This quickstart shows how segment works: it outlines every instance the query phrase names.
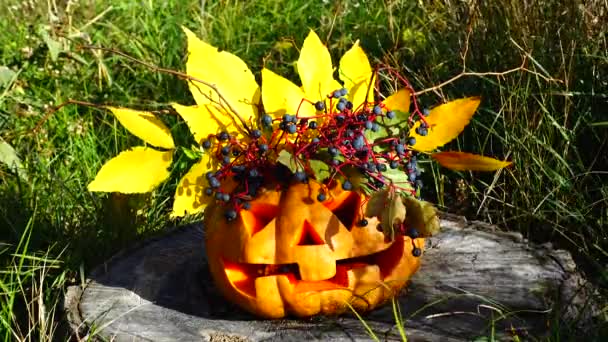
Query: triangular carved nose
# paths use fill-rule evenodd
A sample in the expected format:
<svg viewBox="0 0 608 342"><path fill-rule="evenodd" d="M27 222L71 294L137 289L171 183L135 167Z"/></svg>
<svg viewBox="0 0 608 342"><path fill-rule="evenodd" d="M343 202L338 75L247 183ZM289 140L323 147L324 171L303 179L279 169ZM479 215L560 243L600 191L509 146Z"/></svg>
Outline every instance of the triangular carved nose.
<svg viewBox="0 0 608 342"><path fill-rule="evenodd" d="M320 237L314 228L308 220L304 220L303 226L301 234L299 241L297 245L299 246L310 245L323 245L325 244L324 240Z"/></svg>

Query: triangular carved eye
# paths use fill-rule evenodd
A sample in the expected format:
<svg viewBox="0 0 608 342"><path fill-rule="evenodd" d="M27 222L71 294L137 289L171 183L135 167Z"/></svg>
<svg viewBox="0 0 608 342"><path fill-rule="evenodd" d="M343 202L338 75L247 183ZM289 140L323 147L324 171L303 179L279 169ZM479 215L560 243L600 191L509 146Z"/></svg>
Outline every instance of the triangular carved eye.
<svg viewBox="0 0 608 342"><path fill-rule="evenodd" d="M250 231L252 236L259 232L265 227L278 215L279 207L275 205L268 204L262 203L252 203L251 208L247 210L241 210L240 214L242 221L246 228Z"/></svg>
<svg viewBox="0 0 608 342"><path fill-rule="evenodd" d="M303 228L302 231L301 236L297 245L299 246L308 245L325 245L325 243L308 220L304 220Z"/></svg>
<svg viewBox="0 0 608 342"><path fill-rule="evenodd" d="M359 195L355 192L347 192L346 196L342 196L331 201L327 201L322 204L333 212L333 213L348 230L351 230L354 224L360 210L361 199Z"/></svg>

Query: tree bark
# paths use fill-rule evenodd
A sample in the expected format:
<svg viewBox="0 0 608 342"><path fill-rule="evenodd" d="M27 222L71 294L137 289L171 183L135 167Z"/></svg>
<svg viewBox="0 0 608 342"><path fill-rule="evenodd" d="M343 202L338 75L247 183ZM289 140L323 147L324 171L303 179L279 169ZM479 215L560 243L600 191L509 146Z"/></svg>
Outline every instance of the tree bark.
<svg viewBox="0 0 608 342"><path fill-rule="evenodd" d="M421 267L397 302L405 322L405 331L409 341L469 341L478 337L494 335L498 339L506 339L515 334L521 338L531 335L538 337L558 328L565 322L575 322L578 328L585 329L597 312L596 291L578 272L570 254L547 245L531 245L518 234L500 232L493 226L478 222L468 222L462 218L450 216L441 220L442 232L428 239ZM214 287L207 269L204 248L204 233L201 224L179 228L165 236L145 242L135 248L120 253L92 272L84 288L74 286L68 289L65 300L65 308L74 333L81 337L98 336L115 341L188 341L193 340L216 341L303 341L307 340L332 341L370 341L370 336L360 321L352 315L331 318L315 317L305 320L286 319L277 321L259 320L224 300ZM400 340L390 303L362 317L380 340Z"/></svg>

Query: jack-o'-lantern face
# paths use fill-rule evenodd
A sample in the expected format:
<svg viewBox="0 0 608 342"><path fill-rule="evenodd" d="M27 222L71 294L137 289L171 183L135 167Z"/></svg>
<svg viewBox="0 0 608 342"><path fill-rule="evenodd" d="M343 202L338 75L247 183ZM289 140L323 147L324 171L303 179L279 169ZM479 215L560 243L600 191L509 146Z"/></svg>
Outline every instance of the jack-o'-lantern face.
<svg viewBox="0 0 608 342"><path fill-rule="evenodd" d="M386 241L384 234L377 227L379 221L375 218L366 218L368 224L364 226L357 224L363 219L364 199L360 194L335 187L331 189L327 200L321 203L315 199L321 187L312 181L308 184L295 184L282 191L266 190L256 197L248 210L240 210L238 218L230 223L223 218L224 208L219 205L208 206L205 217L206 244L210 270L216 284L228 299L254 314L269 318L280 318L290 313L296 316L308 316L316 314L338 314L348 309L347 302L359 311L370 310L395 295L419 267L419 258L412 255L413 247L423 248L423 239L412 240L407 237L399 236L393 241Z"/></svg>

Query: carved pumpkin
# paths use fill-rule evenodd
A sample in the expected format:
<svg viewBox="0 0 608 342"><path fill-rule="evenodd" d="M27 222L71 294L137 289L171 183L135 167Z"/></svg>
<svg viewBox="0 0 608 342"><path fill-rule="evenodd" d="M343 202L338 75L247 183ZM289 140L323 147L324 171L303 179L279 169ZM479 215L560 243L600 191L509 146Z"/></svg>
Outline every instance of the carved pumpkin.
<svg viewBox="0 0 608 342"><path fill-rule="evenodd" d="M413 247L423 248L424 240L420 238L413 241L408 237L399 236L393 241L386 241L376 218L367 218L368 224L364 226L358 224L365 212L364 197L356 192L344 191L338 186L330 189L326 201L320 202L315 199L321 190L316 182L307 184L294 184L283 190L264 190L252 201L250 209L240 211L236 220L229 222L224 219L224 207L215 203L207 208L205 217L206 235L206 245L211 273L216 285L230 301L259 316L269 318L280 318L288 314L302 317L318 314L332 315L341 313L348 309L347 302L359 311L371 310L392 297L404 286L410 277L419 267L420 258L412 255Z"/></svg>

